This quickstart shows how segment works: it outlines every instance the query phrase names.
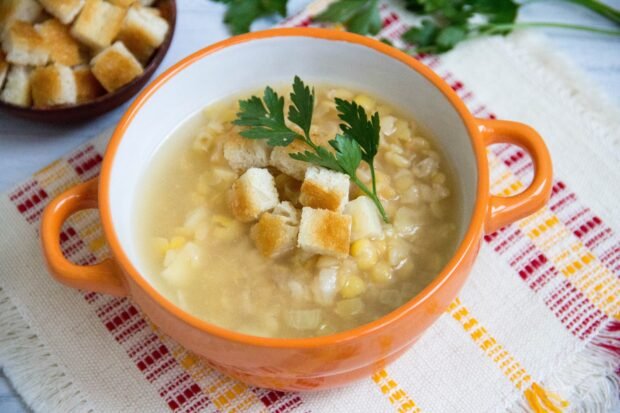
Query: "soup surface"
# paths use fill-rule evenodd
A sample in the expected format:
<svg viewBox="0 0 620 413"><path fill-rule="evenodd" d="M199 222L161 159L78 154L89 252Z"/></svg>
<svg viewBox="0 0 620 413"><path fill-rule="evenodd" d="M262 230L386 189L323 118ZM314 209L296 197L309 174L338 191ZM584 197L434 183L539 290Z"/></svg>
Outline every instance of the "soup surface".
<svg viewBox="0 0 620 413"><path fill-rule="evenodd" d="M140 255L155 287L172 301L188 312L208 322L246 334L271 337L307 337L325 335L353 328L383 316L412 298L433 280L454 252L459 236L460 199L451 171L438 147L413 121L391 106L366 95L340 88L317 86L311 135L316 142L327 144L340 130L334 97L355 101L370 114L378 111L381 126L379 150L374 160L376 172L376 190L390 222L382 220L375 206L346 175L337 174L335 181L348 183L347 193L328 210L316 207L301 188L309 178L311 164L294 160L287 156L297 142L286 148L271 148L263 141L249 140L238 135L245 128L232 124L239 109L238 96L208 107L185 122L162 146L151 162L151 167L143 178L135 212ZM277 206L265 204L265 211L255 216L240 215L238 195L243 182L260 182L260 188L249 187L249 194L268 195L269 178L277 190ZM308 246L318 231L327 237L326 252ZM346 236L344 248L329 250L341 224ZM372 187L369 167L363 163L356 172L361 181ZM291 87L276 89L289 105ZM320 181L332 172L314 168L314 177ZM328 218L332 224L320 224L320 218Z"/></svg>

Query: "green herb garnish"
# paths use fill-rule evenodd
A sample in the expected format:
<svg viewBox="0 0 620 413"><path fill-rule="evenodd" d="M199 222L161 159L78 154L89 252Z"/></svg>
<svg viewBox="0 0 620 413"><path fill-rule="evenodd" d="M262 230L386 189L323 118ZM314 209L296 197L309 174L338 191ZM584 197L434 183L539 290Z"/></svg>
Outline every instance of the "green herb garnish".
<svg viewBox="0 0 620 413"><path fill-rule="evenodd" d="M404 0L407 9L424 19L402 35L403 40L415 46L418 52L442 53L449 50L464 40L485 36L498 34L505 35L518 28L534 27L561 28L594 32L603 34L620 35L618 30L607 30L577 25L548 22L524 23L516 23L518 11L522 5L513 0ZM341 23L350 31L362 34L376 34L382 26L377 2L372 0L339 0L330 4L326 10L316 16L316 20L326 22ZM597 0L564 0L585 7L609 19L620 25L620 11L613 8ZM366 21L363 25L357 22ZM363 20L358 17L365 16Z"/></svg>
<svg viewBox="0 0 620 413"><path fill-rule="evenodd" d="M225 22L233 34L240 34L248 32L253 21L261 17L277 14L285 18L286 14L286 10L287 0L213 0L213 1L226 4L228 8L224 16L224 24Z"/></svg>
<svg viewBox="0 0 620 413"><path fill-rule="evenodd" d="M360 34L377 34L381 28L382 22L378 7L378 0L341 0L330 4L327 9L315 17L315 20L325 22L338 22L344 24L349 31Z"/></svg>
<svg viewBox="0 0 620 413"><path fill-rule="evenodd" d="M402 39L416 47L416 51L438 53L448 51L464 40L491 35L505 35L518 28L551 28L568 29L620 36L620 31L603 29L594 27L552 22L516 22L519 8L531 2L518 3L514 0L403 0L407 9L422 18L421 22L403 34ZM333 2L321 13L314 17L315 21L341 23L351 32L374 35L380 31L382 23L379 11L378 0L338 0ZM277 14L285 17L287 0L212 0L229 5L224 20L233 34L248 32L252 23L256 18ZM620 11L598 0L563 0L587 8L620 26Z"/></svg>
<svg viewBox="0 0 620 413"><path fill-rule="evenodd" d="M247 139L265 139L270 146L287 146L295 140L302 141L310 148L306 151L290 154L291 158L346 174L376 205L384 221L388 223L388 217L377 195L374 159L378 151L380 136L380 122L378 112L374 113L369 119L363 107L354 102L335 98L336 108L343 123L339 125L342 133L336 135L329 143L333 151L312 141L310 135L315 97L314 90L307 86L299 77L295 76L290 96L292 104L288 109L287 119L301 129L302 133L298 133L286 125L284 117L284 98L279 96L270 86L265 88L262 100L258 96L253 96L246 100L239 100L240 109L233 124L248 127L239 133ZM357 169L362 161L366 162L370 169L372 181L372 189L368 188L357 176Z"/></svg>

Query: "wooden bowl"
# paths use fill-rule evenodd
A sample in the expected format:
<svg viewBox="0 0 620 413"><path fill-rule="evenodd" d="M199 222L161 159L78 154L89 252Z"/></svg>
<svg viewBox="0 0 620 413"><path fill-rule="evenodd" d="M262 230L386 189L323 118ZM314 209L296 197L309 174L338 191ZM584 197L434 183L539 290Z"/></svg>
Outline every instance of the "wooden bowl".
<svg viewBox="0 0 620 413"><path fill-rule="evenodd" d="M24 107L0 101L0 110L16 116L36 121L51 123L74 123L90 119L101 115L119 106L134 96L144 87L161 63L169 48L175 31L177 13L176 0L161 0L158 4L162 14L169 24L169 30L164 41L154 54L141 75L128 84L113 92L101 96L93 100L81 104L57 106L46 108Z"/></svg>

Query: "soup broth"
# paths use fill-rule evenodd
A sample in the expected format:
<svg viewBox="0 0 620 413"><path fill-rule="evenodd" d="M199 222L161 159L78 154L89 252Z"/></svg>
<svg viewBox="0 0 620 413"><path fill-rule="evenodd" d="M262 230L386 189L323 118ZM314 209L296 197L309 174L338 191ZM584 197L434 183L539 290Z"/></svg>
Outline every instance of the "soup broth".
<svg viewBox="0 0 620 413"><path fill-rule="evenodd" d="M322 86L317 88L311 132L313 139L325 145L341 130L334 97L355 101L370 114L379 112L381 127L379 150L374 160L377 191L390 222L382 221L368 198L330 213L349 220L350 232L344 253L320 254L299 246L307 232L303 222L310 208L303 208L300 192L304 177L301 163L288 169L286 156L278 162L273 149L262 142L242 138L239 134L243 128L232 124L239 109L238 96L210 106L188 120L165 142L152 159L150 168L143 178L135 213L140 256L155 288L184 310L210 323L246 334L271 337L307 337L325 335L357 327L383 316L411 299L434 279L453 254L459 238L460 199L450 167L433 139L416 125L415 121L384 102L347 89ZM256 172L257 179L269 175L273 177L279 202L286 201L254 218L239 219L231 193L245 172L238 164L246 161L248 152L260 174ZM276 254L269 242L278 223L284 223L285 234L292 234L293 245ZM351 202L364 195L357 186L351 182L344 201ZM371 188L370 169L363 164L356 173ZM290 86L276 89L289 105Z"/></svg>

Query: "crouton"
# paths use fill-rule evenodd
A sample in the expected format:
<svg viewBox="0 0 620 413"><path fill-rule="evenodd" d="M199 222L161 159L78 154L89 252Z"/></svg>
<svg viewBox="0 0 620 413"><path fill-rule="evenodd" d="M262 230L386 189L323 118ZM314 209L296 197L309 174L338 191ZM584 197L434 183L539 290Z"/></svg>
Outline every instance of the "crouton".
<svg viewBox="0 0 620 413"><path fill-rule="evenodd" d="M133 4L135 3L139 3L139 0L107 0L111 3L115 5L120 7L127 8Z"/></svg>
<svg viewBox="0 0 620 413"><path fill-rule="evenodd" d="M20 106L30 106L31 101L30 71L26 66L12 65L8 73L5 86L0 95L0 100L12 104Z"/></svg>
<svg viewBox="0 0 620 413"><path fill-rule="evenodd" d="M346 204L344 208L344 214L350 215L352 219L351 236L351 241L355 241L364 238L375 238L381 236L383 232L381 218L376 206L370 198L366 196L361 196Z"/></svg>
<svg viewBox="0 0 620 413"><path fill-rule="evenodd" d="M298 246L308 252L316 254L335 256L341 258L349 255L349 250L351 227L351 217L348 215L343 215L329 210L304 207L302 212L298 240Z"/></svg>
<svg viewBox="0 0 620 413"><path fill-rule="evenodd" d="M105 90L91 72L90 67L86 65L82 65L73 69L73 73L75 78L77 101L79 103L87 102L105 94Z"/></svg>
<svg viewBox="0 0 620 413"><path fill-rule="evenodd" d="M79 16L74 23L71 29L71 34L78 40L88 46L96 50L100 50L109 46L119 33L125 16L125 10L102 0L87 0Z"/></svg>
<svg viewBox="0 0 620 413"><path fill-rule="evenodd" d="M257 248L262 255L272 258L280 256L294 249L296 244L299 227L295 225L290 225L287 217L266 212L261 215L258 222L251 228L251 236Z"/></svg>
<svg viewBox="0 0 620 413"><path fill-rule="evenodd" d="M163 42L168 31L168 22L154 13L143 7L133 7L128 10L122 27L118 37L142 64L146 64L149 60L153 53Z"/></svg>
<svg viewBox="0 0 620 413"><path fill-rule="evenodd" d="M75 18L81 10L84 5L84 0L38 0L47 12L58 19L62 24L70 24Z"/></svg>
<svg viewBox="0 0 620 413"><path fill-rule="evenodd" d="M349 192L350 180L348 176L344 174L319 167L311 166L306 171L304 180L301 187L299 200L302 205L314 208L325 209L341 212L348 200Z"/></svg>
<svg viewBox="0 0 620 413"><path fill-rule="evenodd" d="M251 222L257 219L261 213L272 209L279 203L278 194L275 185L274 179L267 169L259 168L250 168L234 182L231 191L231 210L236 219L242 222Z"/></svg>
<svg viewBox="0 0 620 413"><path fill-rule="evenodd" d="M17 21L4 33L2 46L5 53L7 61L14 64L36 66L45 65L49 58L49 53L45 45L44 39L35 29L33 25L27 22Z"/></svg>
<svg viewBox="0 0 620 413"><path fill-rule="evenodd" d="M31 81L32 97L35 107L47 107L66 104L72 104L76 103L76 87L75 78L72 71L69 67L59 64L56 64L45 67L39 67L34 70L31 75Z"/></svg>
<svg viewBox="0 0 620 413"><path fill-rule="evenodd" d="M306 169L311 165L307 162L296 160L290 157L291 153L303 152L309 149L306 144L300 141L297 140L285 147L280 146L273 148L270 158L270 165L275 167L282 172L295 178L301 181L304 177Z"/></svg>
<svg viewBox="0 0 620 413"><path fill-rule="evenodd" d="M6 61L4 53L0 50L0 90L1 90L4 83L4 81L8 72L9 66L8 62Z"/></svg>
<svg viewBox="0 0 620 413"><path fill-rule="evenodd" d="M86 62L86 58L80 49L80 44L69 34L69 27L64 25L59 21L55 19L50 19L42 23L35 25L35 29L41 36L44 40L45 45L49 53L51 62L57 63L68 66L75 66Z"/></svg>
<svg viewBox="0 0 620 413"><path fill-rule="evenodd" d="M14 21L34 22L41 13L42 9L38 2L35 0L0 0L0 34L10 27Z"/></svg>
<svg viewBox="0 0 620 413"><path fill-rule="evenodd" d="M238 172L241 172L253 167L265 167L269 165L269 157L272 149L263 140L257 140L247 139L239 135L233 135L224 142L224 156L231 168Z"/></svg>
<svg viewBox="0 0 620 413"><path fill-rule="evenodd" d="M91 64L91 70L94 75L107 91L111 92L116 90L129 83L144 72L141 65L131 53L126 48L122 42L117 42L105 49L92 59Z"/></svg>

